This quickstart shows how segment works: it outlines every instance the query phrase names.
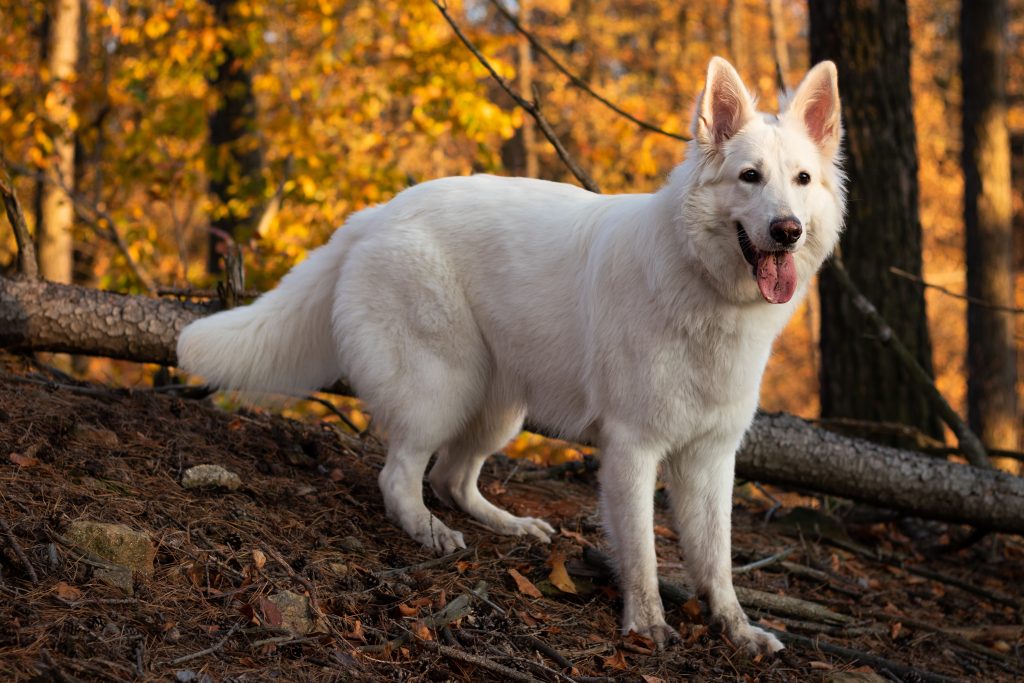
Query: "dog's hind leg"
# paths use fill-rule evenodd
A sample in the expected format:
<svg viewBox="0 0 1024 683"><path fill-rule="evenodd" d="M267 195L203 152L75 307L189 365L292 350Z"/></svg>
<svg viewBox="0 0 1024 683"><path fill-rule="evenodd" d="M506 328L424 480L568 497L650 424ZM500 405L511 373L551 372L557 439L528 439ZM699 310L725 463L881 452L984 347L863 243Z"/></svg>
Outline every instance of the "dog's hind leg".
<svg viewBox="0 0 1024 683"><path fill-rule="evenodd" d="M740 438L701 441L684 452L672 455L666 465L672 511L689 572L699 595L707 601L711 614L712 625L723 630L734 645L753 654L770 654L784 647L775 636L750 624L738 601L732 581L731 564L731 519L735 453Z"/></svg>
<svg viewBox="0 0 1024 683"><path fill-rule="evenodd" d="M470 422L458 437L445 446L430 473L429 480L434 491L445 502L464 511L472 517L497 533L509 535L531 535L548 543L555 530L545 520L531 517L517 517L488 501L479 491L478 478L482 467L489 455L505 444L520 430L525 412L519 407L501 406L489 401L482 411Z"/></svg>

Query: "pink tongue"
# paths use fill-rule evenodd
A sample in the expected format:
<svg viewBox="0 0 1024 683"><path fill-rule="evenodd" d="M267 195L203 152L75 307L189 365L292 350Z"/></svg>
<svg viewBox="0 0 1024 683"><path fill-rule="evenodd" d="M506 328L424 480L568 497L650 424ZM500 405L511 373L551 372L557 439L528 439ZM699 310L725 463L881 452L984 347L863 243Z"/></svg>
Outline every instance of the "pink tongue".
<svg viewBox="0 0 1024 683"><path fill-rule="evenodd" d="M764 299L768 302L774 304L782 304L788 302L794 294L797 280L793 255L789 252L758 252L755 274L757 284Z"/></svg>

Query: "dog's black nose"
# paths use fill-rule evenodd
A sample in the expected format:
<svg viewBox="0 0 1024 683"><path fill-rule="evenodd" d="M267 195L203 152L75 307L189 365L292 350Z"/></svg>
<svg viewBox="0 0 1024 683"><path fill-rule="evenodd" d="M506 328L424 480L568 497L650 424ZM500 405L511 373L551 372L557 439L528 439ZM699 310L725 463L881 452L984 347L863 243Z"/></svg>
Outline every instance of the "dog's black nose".
<svg viewBox="0 0 1024 683"><path fill-rule="evenodd" d="M796 217L790 217L775 219L771 222L769 231L772 239L777 243L784 246L788 246L797 242L802 234L802 228L800 222Z"/></svg>

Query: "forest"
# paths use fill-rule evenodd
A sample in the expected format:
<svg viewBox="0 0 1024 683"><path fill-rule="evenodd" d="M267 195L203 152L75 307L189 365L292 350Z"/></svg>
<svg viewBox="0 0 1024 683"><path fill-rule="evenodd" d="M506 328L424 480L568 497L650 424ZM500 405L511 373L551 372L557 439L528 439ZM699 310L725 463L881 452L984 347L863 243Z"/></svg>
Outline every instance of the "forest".
<svg viewBox="0 0 1024 683"><path fill-rule="evenodd" d="M12 0L0 3L0 507L0 678L7 680L645 680L1013 680L1024 675L1024 472L1024 3L1020 0L691 0L285 0ZM257 299L357 212L435 178L483 173L561 181L606 194L655 192L692 149L694 106L716 54L732 62L764 112L776 112L814 63L835 61L842 104L847 218L839 247L772 348L753 425L737 455L733 508L733 576L743 609L787 646L778 657L749 656L715 631L703 596L694 593L662 483L654 499L661 597L683 643L662 652L650 638L618 631L621 600L598 515L597 444L569 442L532 421L484 467L480 483L485 496L518 514L544 516L557 529L551 546L494 534L453 510L470 547L436 559L387 520L377 487L388 439L344 379L305 398L254 403L207 387L177 368L176 339L185 324ZM215 469L215 480L190 484L195 467Z"/></svg>

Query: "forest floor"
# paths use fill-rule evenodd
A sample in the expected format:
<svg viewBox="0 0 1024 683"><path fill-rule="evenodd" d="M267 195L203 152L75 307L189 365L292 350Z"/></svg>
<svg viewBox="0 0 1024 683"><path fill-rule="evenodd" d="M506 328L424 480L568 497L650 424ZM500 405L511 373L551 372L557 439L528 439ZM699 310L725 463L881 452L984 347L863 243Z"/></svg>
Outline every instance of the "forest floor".
<svg viewBox="0 0 1024 683"><path fill-rule="evenodd" d="M1024 639L1024 539L989 534L959 550L936 549L966 536L969 530L893 516L849 503L740 484L735 498L733 546L736 586L751 618L785 633L790 646L778 657L750 659L707 628L701 604L669 591L668 620L680 629L682 643L659 653L643 638L618 634L619 596L594 550L602 548L593 467L539 469L501 457L491 458L481 479L486 496L514 512L545 517L560 531L552 544L494 535L428 495L428 504L465 535L470 549L439 559L422 550L386 519L376 482L384 451L373 437L359 438L335 419L296 421L256 410L225 411L210 403L147 390L128 391L70 382L16 357L0 358L0 681L154 680L165 681L617 681L738 680L743 681L1012 680L1024 678L1020 647ZM69 536L81 521L121 524L143 534L150 563L129 575ZM659 495L657 542L662 580L684 586L683 562ZM182 473L198 464L217 464L241 476L239 489L185 489Z"/></svg>

